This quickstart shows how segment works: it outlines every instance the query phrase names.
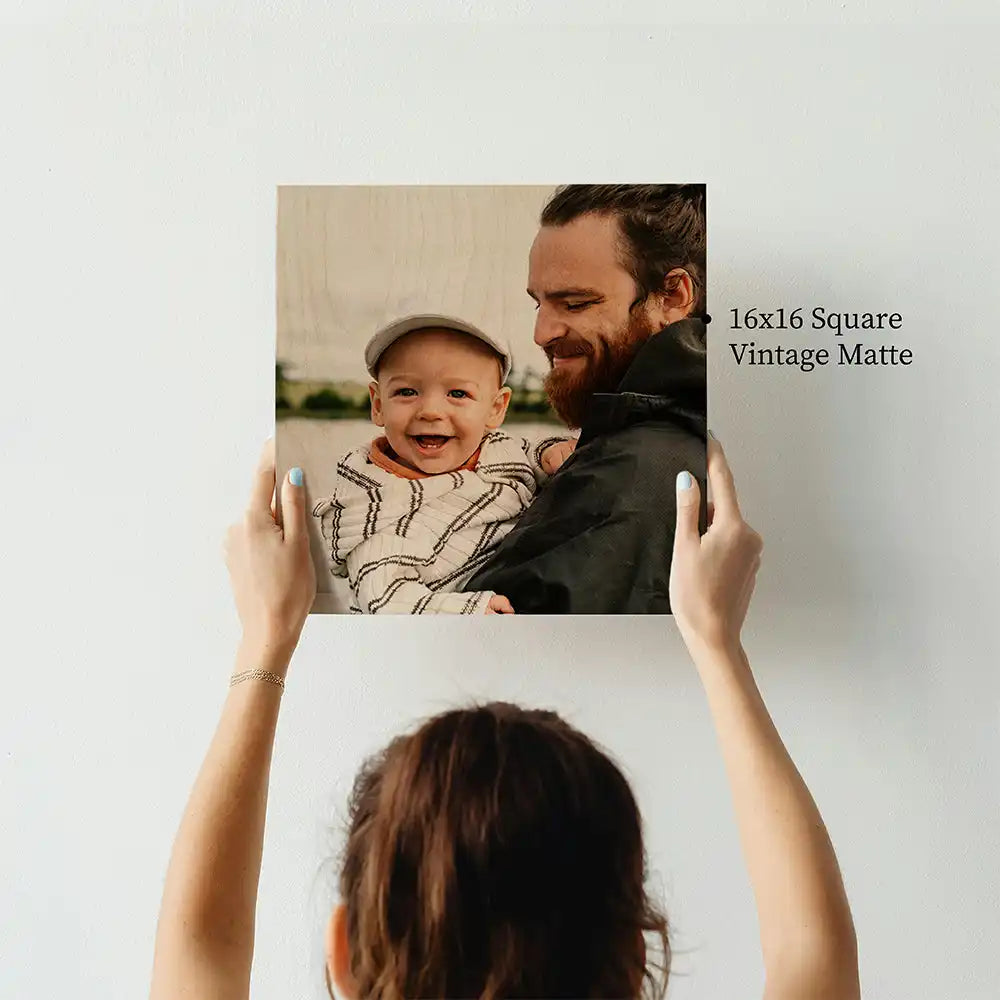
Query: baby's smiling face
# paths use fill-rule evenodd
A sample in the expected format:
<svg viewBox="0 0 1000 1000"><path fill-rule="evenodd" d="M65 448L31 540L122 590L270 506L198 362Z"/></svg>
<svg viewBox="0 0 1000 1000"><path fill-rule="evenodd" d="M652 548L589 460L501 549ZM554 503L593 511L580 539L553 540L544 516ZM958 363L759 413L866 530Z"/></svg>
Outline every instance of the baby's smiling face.
<svg viewBox="0 0 1000 1000"><path fill-rule="evenodd" d="M500 358L491 348L472 336L445 329L429 328L408 333L389 347L379 360L377 380L370 385L373 422L384 429L390 446L403 466L431 475L460 469L477 450L486 432L502 424L512 391L501 386Z"/></svg>

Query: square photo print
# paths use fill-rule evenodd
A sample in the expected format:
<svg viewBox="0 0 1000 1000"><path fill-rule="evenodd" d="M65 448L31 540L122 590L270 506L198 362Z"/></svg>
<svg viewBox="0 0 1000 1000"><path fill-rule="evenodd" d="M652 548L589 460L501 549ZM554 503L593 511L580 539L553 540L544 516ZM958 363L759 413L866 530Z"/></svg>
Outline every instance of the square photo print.
<svg viewBox="0 0 1000 1000"><path fill-rule="evenodd" d="M303 468L318 589L314 612L367 614L670 614L668 590L678 474L687 471L700 482L705 525L706 402L706 192L703 184L535 186L283 187L278 190L277 261L276 448L279 477L293 466Z"/></svg>

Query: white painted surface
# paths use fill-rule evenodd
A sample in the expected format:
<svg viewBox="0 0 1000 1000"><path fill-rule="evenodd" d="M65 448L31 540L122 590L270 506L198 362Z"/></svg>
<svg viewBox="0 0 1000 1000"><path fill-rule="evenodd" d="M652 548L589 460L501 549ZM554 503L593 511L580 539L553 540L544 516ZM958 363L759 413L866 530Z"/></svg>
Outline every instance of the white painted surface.
<svg viewBox="0 0 1000 1000"><path fill-rule="evenodd" d="M0 36L3 220L0 297L3 327L4 667L0 701L0 995L134 998L147 988L155 914L174 828L216 718L237 633L219 550L224 527L241 509L260 442L271 432L275 186L294 183L506 183L677 178L707 180L710 200L711 424L728 447L747 514L768 544L746 642L770 706L830 825L854 905L868 997L993 1000L998 980L1000 702L998 698L996 466L998 153L995 26L897 30L793 26L798 10L779 12L780 27L667 28L657 6L642 29L544 27L518 4L519 27L334 24L296 4L294 20L263 7L177 5L183 25L140 6L10 5ZM255 996L320 998L319 924L332 899L319 872L358 760L411 720L468 697L505 697L555 707L613 749L632 777L646 813L651 864L661 874L677 937L675 1000L759 995L761 980L754 912L704 702L670 620L513 620L495 616L481 621L313 619L293 667L278 742L260 905ZM918 362L901 370L739 371L726 356L724 321L731 306L899 309ZM760 20L727 3L704 18ZM852 13L838 4L807 19L847 22Z"/></svg>

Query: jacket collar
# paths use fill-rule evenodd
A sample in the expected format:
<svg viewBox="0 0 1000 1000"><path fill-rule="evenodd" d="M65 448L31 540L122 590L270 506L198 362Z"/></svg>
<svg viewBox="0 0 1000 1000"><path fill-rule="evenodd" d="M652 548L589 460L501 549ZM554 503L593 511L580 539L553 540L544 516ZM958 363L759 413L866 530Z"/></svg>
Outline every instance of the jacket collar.
<svg viewBox="0 0 1000 1000"><path fill-rule="evenodd" d="M693 345L705 343L706 324L700 319L685 319L672 324L650 337L639 351L614 393L594 393L580 437L581 445L593 438L635 423L653 420L673 422L704 439L707 434L707 371L705 350Z"/></svg>

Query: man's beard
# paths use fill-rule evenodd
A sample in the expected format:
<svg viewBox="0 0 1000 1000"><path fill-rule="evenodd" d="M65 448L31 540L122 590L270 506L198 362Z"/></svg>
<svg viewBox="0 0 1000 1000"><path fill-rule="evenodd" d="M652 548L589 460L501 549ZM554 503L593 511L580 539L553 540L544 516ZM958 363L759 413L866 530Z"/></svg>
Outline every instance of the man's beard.
<svg viewBox="0 0 1000 1000"><path fill-rule="evenodd" d="M643 313L630 316L623 328L610 337L601 335L593 344L569 334L553 342L547 354L557 356L584 355L586 360L580 370L570 371L561 367L553 367L544 379L543 387L552 408L569 428L580 428L585 420L593 393L610 393L616 390L635 357L648 338L657 331Z"/></svg>

